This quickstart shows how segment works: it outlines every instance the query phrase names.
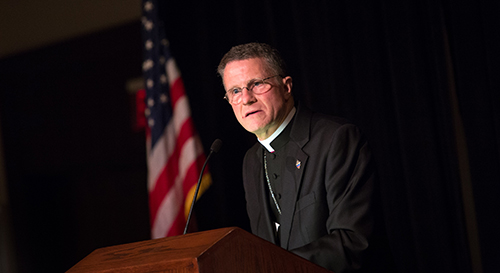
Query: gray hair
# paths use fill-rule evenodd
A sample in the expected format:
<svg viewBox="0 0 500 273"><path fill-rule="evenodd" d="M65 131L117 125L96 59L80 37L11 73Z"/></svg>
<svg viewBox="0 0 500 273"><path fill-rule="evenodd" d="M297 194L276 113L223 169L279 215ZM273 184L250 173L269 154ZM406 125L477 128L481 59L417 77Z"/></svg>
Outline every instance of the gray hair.
<svg viewBox="0 0 500 273"><path fill-rule="evenodd" d="M279 75L283 77L288 75L287 72L286 65L279 52L279 51L267 44L263 43L248 43L232 47L223 57L219 65L217 70L219 75L223 78L225 66L229 63L235 61L244 60L254 58L262 58L266 62L268 67L274 74Z"/></svg>

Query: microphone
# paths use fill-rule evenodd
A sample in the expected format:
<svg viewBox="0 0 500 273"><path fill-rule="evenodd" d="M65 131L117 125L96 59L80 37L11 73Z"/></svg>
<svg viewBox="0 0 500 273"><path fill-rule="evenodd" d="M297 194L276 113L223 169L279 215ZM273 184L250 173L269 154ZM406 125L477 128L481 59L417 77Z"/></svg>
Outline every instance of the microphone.
<svg viewBox="0 0 500 273"><path fill-rule="evenodd" d="M197 184L188 216L183 234L187 234L188 225L189 225L193 209L196 201L202 178L204 170L212 154L218 153L222 146L222 141L219 139L217 139L212 143L209 154L206 159L202 168Z"/></svg>

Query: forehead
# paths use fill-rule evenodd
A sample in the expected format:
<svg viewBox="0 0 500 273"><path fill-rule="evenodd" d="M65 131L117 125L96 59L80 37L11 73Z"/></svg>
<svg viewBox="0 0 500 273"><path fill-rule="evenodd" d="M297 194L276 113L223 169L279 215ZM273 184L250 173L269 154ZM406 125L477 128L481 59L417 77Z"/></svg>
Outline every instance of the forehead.
<svg viewBox="0 0 500 273"><path fill-rule="evenodd" d="M224 70L223 82L226 87L231 87L237 85L246 84L250 80L257 78L264 78L268 73L268 68L267 64L263 59L259 58L254 58L250 59L240 60L230 62L227 64Z"/></svg>

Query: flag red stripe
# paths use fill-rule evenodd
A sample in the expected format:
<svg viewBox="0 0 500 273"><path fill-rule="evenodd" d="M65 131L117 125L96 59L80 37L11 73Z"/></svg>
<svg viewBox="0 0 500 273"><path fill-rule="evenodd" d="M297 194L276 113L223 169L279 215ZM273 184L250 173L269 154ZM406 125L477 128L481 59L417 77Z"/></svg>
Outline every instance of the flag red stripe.
<svg viewBox="0 0 500 273"><path fill-rule="evenodd" d="M205 160L205 154L200 154L196 159L190 166L186 174L183 185L184 197L190 191L192 187L196 186L199 178L199 170L200 172ZM182 206L180 210L179 210L170 230L167 232L166 236L172 236L182 234L184 230L186 224L186 220L184 206ZM208 167L206 167L204 173L204 174L208 173ZM199 196L202 193L198 193Z"/></svg>
<svg viewBox="0 0 500 273"><path fill-rule="evenodd" d="M175 110L175 106L178 100L185 95L184 82L183 84L182 78L179 77L172 83L170 93L172 102L172 106Z"/></svg>
<svg viewBox="0 0 500 273"><path fill-rule="evenodd" d="M168 177L167 173L167 169L169 168L168 164L164 167L157 180L163 183L156 183L154 191L150 192L149 196L150 214L150 219L151 225L154 225L157 215L158 210L164 198L172 186L175 180L170 178L173 176ZM174 164L170 164L170 166L172 165Z"/></svg>
<svg viewBox="0 0 500 273"><path fill-rule="evenodd" d="M204 162L205 158L204 154L200 154L197 158L189 168L186 174L186 177L183 184L184 196L186 196L190 189L195 186L198 179L196 172L201 169L202 165ZM185 212L183 205L179 211L178 211L170 229L165 236L172 236L182 234L186 223ZM208 173L208 168L205 168L204 174Z"/></svg>
<svg viewBox="0 0 500 273"><path fill-rule="evenodd" d="M157 238L182 234L185 223L185 201L189 192L196 184L199 173L205 158L202 147L192 120L188 99L185 93L184 84L176 64L169 51L168 42L164 36L164 32L161 21L157 15L156 4L151 5L148 1L148 8L143 14L148 23L152 22L156 27L152 29L144 28L145 44L152 44L146 41L152 41L153 48L146 47L143 65L144 76L146 80L146 97L137 96L141 103L137 107L142 112L138 116L143 117L143 109L148 115L141 122L147 122L146 135L148 170L148 187L150 203L151 225L152 237Z"/></svg>
<svg viewBox="0 0 500 273"><path fill-rule="evenodd" d="M199 178L199 173L196 172L200 172L205 160L205 158L204 154L200 154L192 164L191 164L184 180L183 187L185 195L189 192L192 187L196 185ZM208 171L208 168L206 168L204 172L205 175Z"/></svg>
<svg viewBox="0 0 500 273"><path fill-rule="evenodd" d="M173 236L181 234L183 234L184 229L186 222L184 215L184 211L182 208L177 214L177 215L171 227L167 232L165 236Z"/></svg>
<svg viewBox="0 0 500 273"><path fill-rule="evenodd" d="M193 129L191 117L189 117L184 123L177 138L175 147L173 152L170 156L168 161L157 180L158 181L166 181L161 183L156 183L155 187L150 193L150 206L151 224L153 225L157 216L158 210L164 198L175 182L175 178L179 175L179 160L175 160L180 158L180 153L183 147L186 142L193 134ZM185 174L190 176L190 170Z"/></svg>

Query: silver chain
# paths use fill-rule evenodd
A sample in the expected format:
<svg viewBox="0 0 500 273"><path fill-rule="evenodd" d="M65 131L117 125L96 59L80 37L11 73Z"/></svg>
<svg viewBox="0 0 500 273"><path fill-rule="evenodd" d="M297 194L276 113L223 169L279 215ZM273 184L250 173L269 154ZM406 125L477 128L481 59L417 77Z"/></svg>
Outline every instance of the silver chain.
<svg viewBox="0 0 500 273"><path fill-rule="evenodd" d="M268 175L267 162L266 152L264 152L264 165L266 178L268 187L270 191L271 195L272 198L274 202L278 212L281 216L281 210L279 205L275 197L274 191L273 190L271 186L270 180Z"/></svg>

